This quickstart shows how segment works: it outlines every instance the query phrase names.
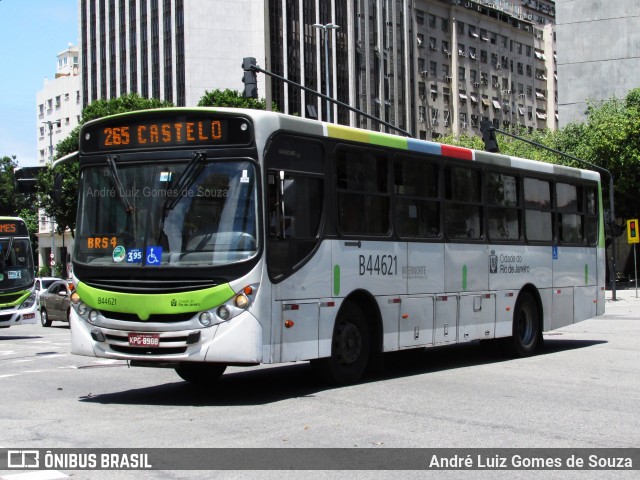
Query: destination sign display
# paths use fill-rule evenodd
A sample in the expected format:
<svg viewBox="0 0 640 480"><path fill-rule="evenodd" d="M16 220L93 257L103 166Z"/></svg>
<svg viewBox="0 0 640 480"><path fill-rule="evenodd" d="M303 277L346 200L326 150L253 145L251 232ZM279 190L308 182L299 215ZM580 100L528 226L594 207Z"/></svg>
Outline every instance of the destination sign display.
<svg viewBox="0 0 640 480"><path fill-rule="evenodd" d="M83 153L93 153L109 151L159 149L174 147L194 147L230 145L241 146L250 144L253 137L248 120L236 117L226 117L211 113L198 112L169 116L166 111L159 110L158 112L148 113L142 117L125 115L88 125L83 130L81 137L81 149Z"/></svg>
<svg viewBox="0 0 640 480"><path fill-rule="evenodd" d="M22 222L14 220L6 220L0 219L0 236L28 236L28 232L25 224Z"/></svg>

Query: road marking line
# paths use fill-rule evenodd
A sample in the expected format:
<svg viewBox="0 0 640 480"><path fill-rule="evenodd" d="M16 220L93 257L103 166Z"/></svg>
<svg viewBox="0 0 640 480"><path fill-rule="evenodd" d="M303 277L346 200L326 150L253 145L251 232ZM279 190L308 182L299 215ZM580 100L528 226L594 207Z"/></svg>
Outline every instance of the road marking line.
<svg viewBox="0 0 640 480"><path fill-rule="evenodd" d="M57 479L68 478L69 476L61 472L57 471L37 471L33 472L29 472L25 473L15 474L0 476L0 480L53 480Z"/></svg>

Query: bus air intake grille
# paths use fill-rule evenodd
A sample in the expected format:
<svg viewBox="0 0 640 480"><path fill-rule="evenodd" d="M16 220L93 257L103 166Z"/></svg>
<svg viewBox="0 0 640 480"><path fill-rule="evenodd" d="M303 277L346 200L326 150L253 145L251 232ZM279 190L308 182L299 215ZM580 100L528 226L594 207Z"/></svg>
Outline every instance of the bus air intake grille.
<svg viewBox="0 0 640 480"><path fill-rule="evenodd" d="M190 292L214 287L224 282L217 282L209 280L179 280L175 279L161 280L154 280L139 278L130 278L128 279L99 279L84 281L87 285L98 289L120 293L143 294L156 294L171 293Z"/></svg>
<svg viewBox="0 0 640 480"><path fill-rule="evenodd" d="M182 354L186 351L187 347L180 347L158 348L152 349L141 347L132 347L117 345L110 345L111 349L116 352L121 353L132 355L145 355L150 356L159 355L163 355Z"/></svg>
<svg viewBox="0 0 640 480"><path fill-rule="evenodd" d="M190 312L175 314L151 314L148 320L141 320L136 313L129 313L115 312L100 310L104 317L110 319L121 321L148 323L177 323L189 321L191 319L195 316L197 312Z"/></svg>
<svg viewBox="0 0 640 480"><path fill-rule="evenodd" d="M12 314L7 314L9 315L4 314L6 315L0 315L0 321L7 321L11 319L12 318Z"/></svg>

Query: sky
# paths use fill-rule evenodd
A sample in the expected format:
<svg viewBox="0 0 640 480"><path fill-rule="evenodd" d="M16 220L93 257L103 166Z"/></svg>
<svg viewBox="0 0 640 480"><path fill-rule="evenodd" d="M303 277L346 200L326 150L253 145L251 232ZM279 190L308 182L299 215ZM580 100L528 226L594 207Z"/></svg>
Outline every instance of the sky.
<svg viewBox="0 0 640 480"><path fill-rule="evenodd" d="M0 0L0 56L2 68L0 72L0 157L15 155L19 166L30 166L37 165L37 139L39 126L37 116L36 93L43 89L45 77L51 79L55 77L57 54L67 49L69 42L78 46L78 0Z"/></svg>

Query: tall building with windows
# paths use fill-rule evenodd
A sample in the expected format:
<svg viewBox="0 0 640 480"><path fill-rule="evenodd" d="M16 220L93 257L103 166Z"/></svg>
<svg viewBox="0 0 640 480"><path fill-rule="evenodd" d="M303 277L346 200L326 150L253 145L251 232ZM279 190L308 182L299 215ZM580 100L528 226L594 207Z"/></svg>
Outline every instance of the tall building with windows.
<svg viewBox="0 0 640 480"><path fill-rule="evenodd" d="M54 79L45 78L43 89L36 93L37 111L36 109L38 162L40 166L50 161L54 154L55 144L67 137L72 130L79 125L79 119L82 108L80 93L79 58L79 47L70 45L58 54L56 70Z"/></svg>
<svg viewBox="0 0 640 480"><path fill-rule="evenodd" d="M329 94L343 104L330 106L333 122L378 130L389 129L371 117L375 117L421 138L436 138L447 133L473 133L484 118L501 127L521 125L529 129L554 128L556 124L555 54L553 38L554 4L553 0L491 1L452 0L247 0L232 4L216 0L79 0L81 27L83 105L100 98L113 98L128 92L172 101L177 105L195 106L206 90L231 88L242 91L242 57L255 57L261 67L315 91ZM327 103L319 96L259 74L258 95L276 103L279 112L328 120ZM359 115L343 105L358 108L370 117Z"/></svg>
<svg viewBox="0 0 640 480"><path fill-rule="evenodd" d="M144 97L168 100L179 106L195 106L206 90L225 88L242 89L242 58L250 56L263 60L265 48L264 2L259 0L246 0L232 3L216 0L79 0L83 106L99 99L115 98L133 91Z"/></svg>
<svg viewBox="0 0 640 480"><path fill-rule="evenodd" d="M69 135L79 124L82 108L80 88L79 61L79 47L70 45L66 49L58 53L55 78L45 80L43 89L36 94L36 112L38 163L41 167L52 161L55 153L55 146ZM39 215L38 245L39 251L38 265L48 265L53 261L59 264L64 264L73 240L69 230L63 234L57 233L55 223L40 210Z"/></svg>

